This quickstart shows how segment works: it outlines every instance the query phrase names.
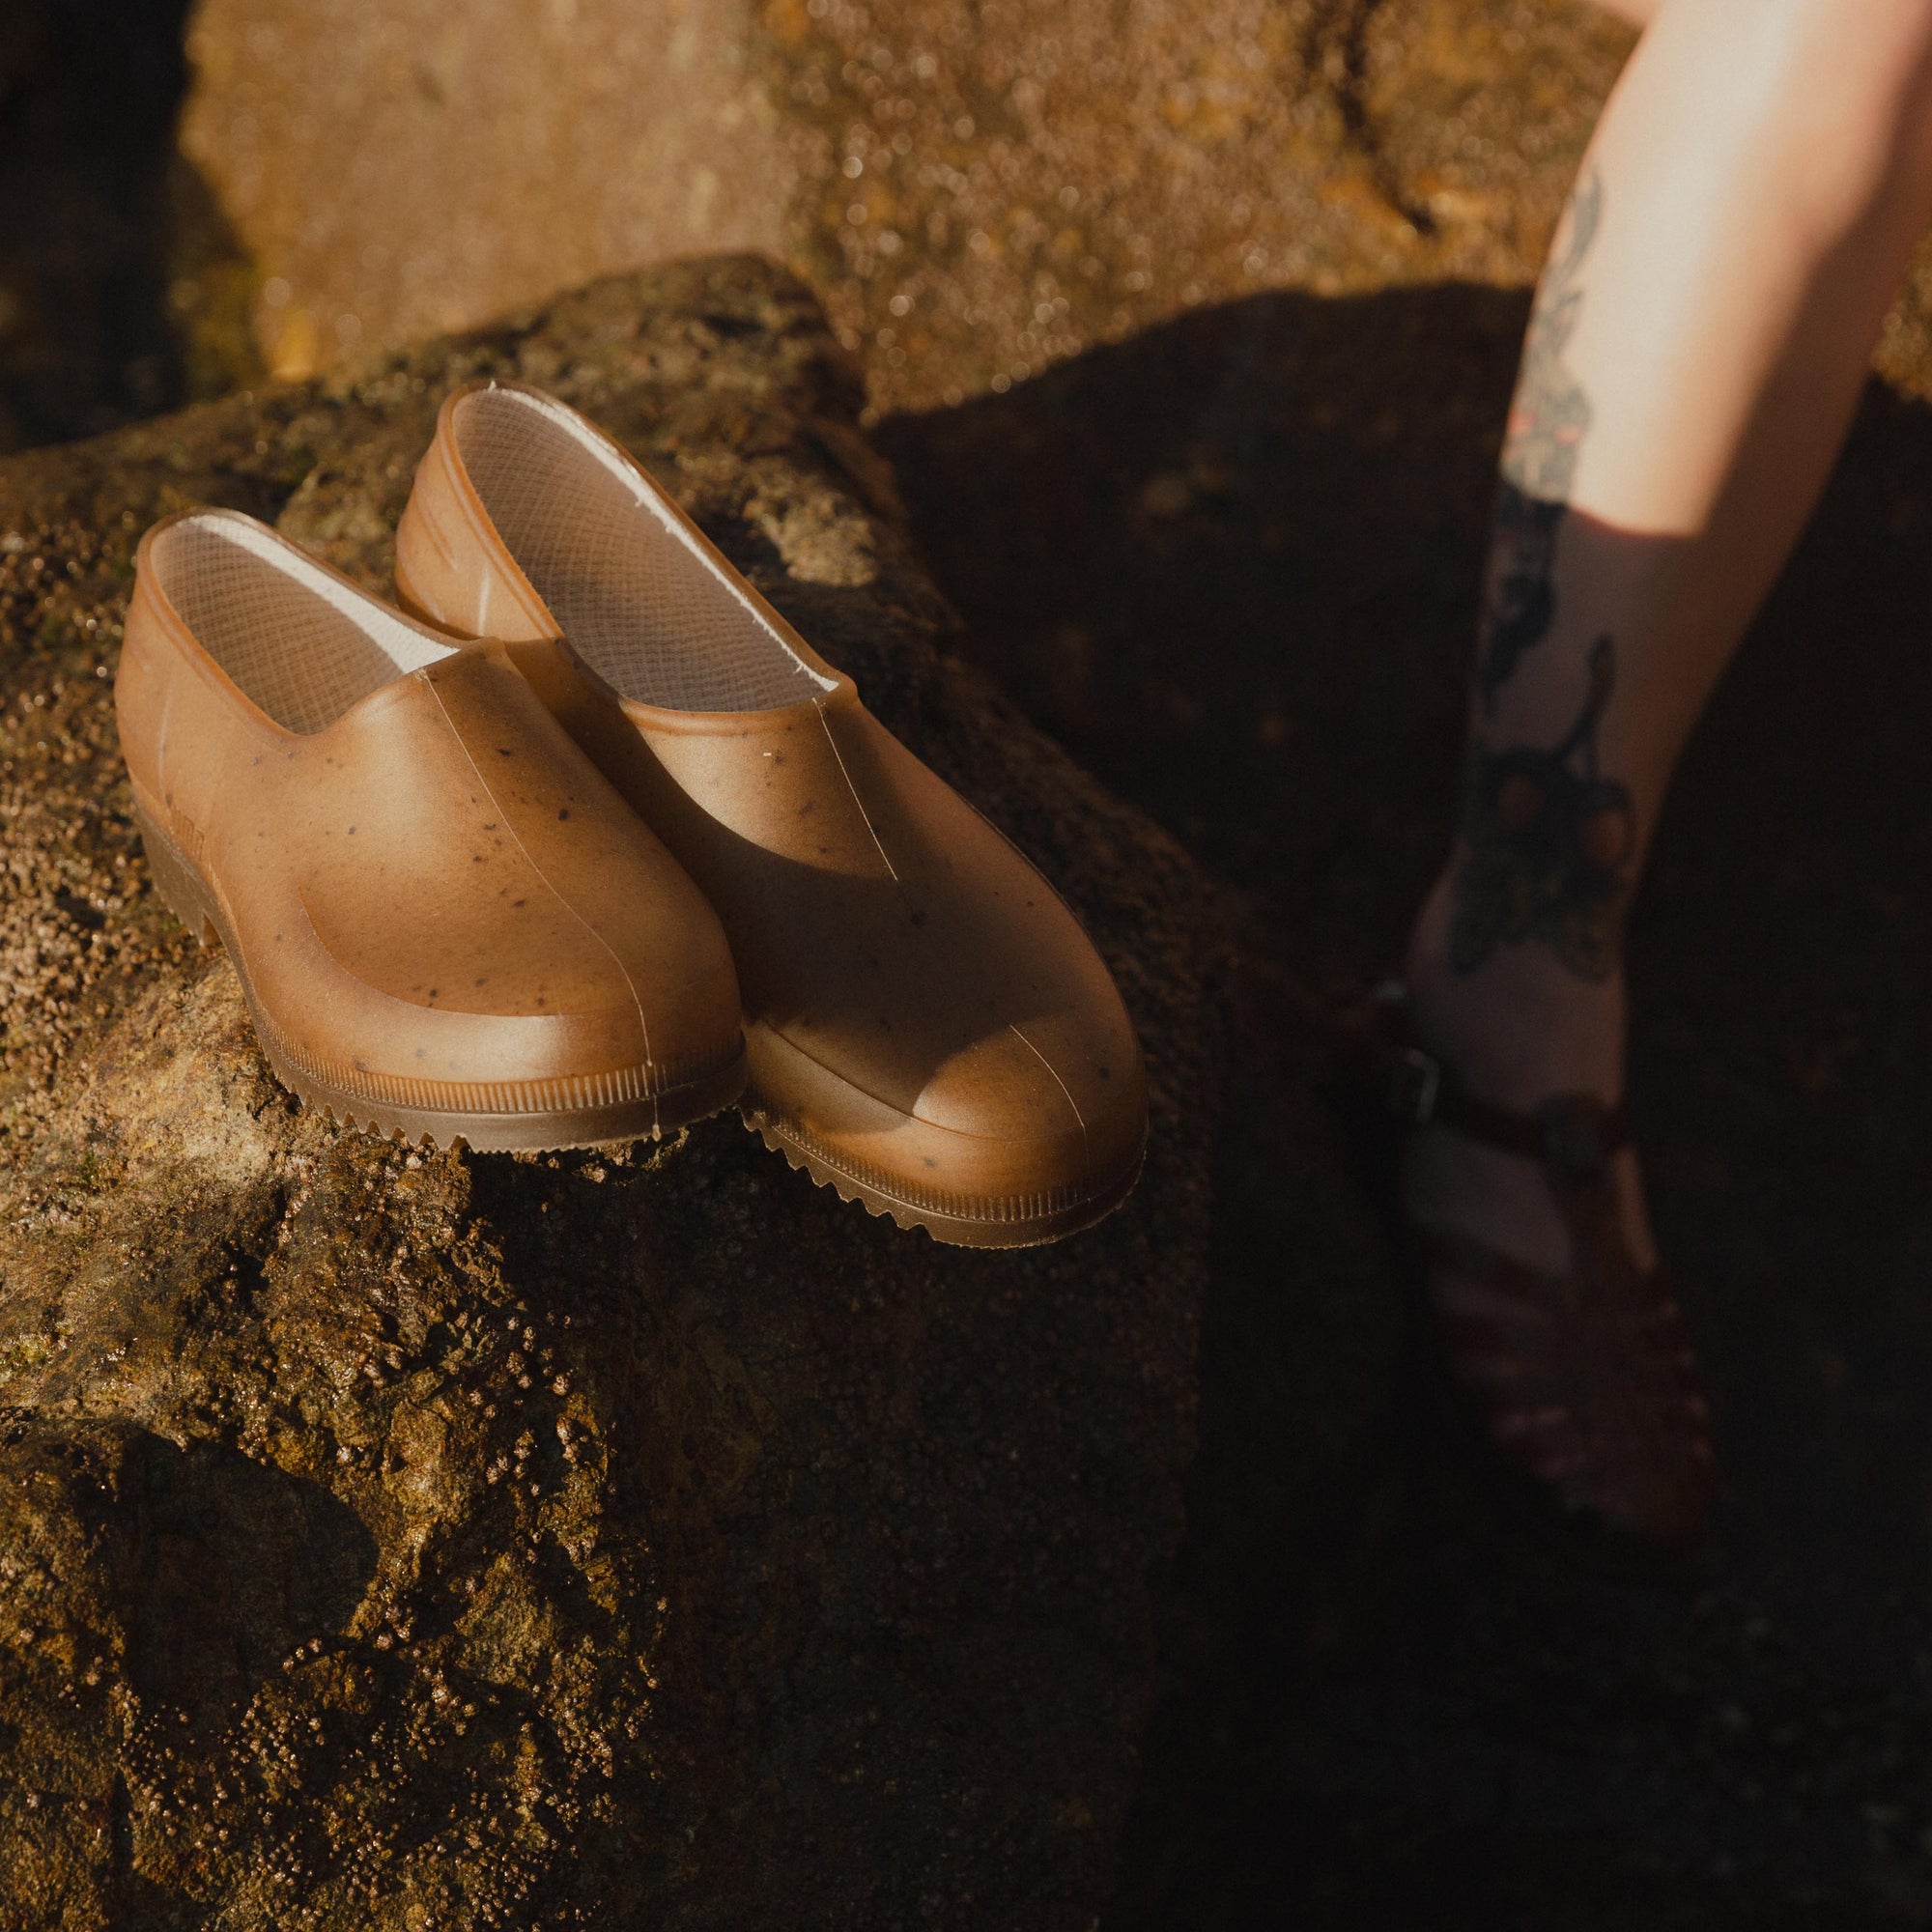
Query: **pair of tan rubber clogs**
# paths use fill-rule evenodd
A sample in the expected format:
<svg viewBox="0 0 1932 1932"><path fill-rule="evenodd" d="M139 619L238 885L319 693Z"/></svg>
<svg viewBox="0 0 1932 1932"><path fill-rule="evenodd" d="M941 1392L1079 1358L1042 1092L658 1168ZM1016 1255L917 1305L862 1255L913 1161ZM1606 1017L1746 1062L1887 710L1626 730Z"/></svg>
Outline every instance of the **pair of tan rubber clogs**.
<svg viewBox="0 0 1932 1932"><path fill-rule="evenodd" d="M493 1150L574 1147L659 1134L739 1101L749 1125L822 1183L949 1242L1002 1247L1055 1239L1098 1220L1132 1188L1147 1130L1147 1076L1132 1027L1103 963L1061 899L1017 851L869 715L851 680L820 660L616 445L554 397L523 385L481 384L445 402L397 535L397 611L251 518L205 509L166 519L143 539L115 698L139 825L159 889L186 924L228 949L270 1065L305 1102L375 1131Z"/></svg>

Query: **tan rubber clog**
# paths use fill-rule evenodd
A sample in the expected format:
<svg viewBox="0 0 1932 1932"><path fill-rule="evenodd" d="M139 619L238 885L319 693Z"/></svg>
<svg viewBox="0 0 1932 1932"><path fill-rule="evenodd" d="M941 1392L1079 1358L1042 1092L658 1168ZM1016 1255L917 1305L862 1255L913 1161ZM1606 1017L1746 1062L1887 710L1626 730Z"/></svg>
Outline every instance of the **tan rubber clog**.
<svg viewBox="0 0 1932 1932"><path fill-rule="evenodd" d="M115 694L137 817L157 885L185 924L228 949L270 1065L304 1101L372 1130L492 1150L589 1145L656 1134L728 1105L743 1087L744 1060L736 980L724 932L697 889L493 649L457 649L249 517L199 510L162 521L144 537Z"/></svg>
<svg viewBox="0 0 1932 1932"><path fill-rule="evenodd" d="M1124 1199L1139 1171L1147 1126L1147 1077L1136 1037L1109 974L1072 915L1031 864L867 713L852 681L821 661L620 449L554 398L522 385L472 384L446 401L397 536L397 584L404 603L452 633L506 639L509 659L707 893L730 939L745 997L750 1074L742 1110L770 1145L840 1194L952 1243L1011 1247L1057 1238L1094 1222Z"/></svg>

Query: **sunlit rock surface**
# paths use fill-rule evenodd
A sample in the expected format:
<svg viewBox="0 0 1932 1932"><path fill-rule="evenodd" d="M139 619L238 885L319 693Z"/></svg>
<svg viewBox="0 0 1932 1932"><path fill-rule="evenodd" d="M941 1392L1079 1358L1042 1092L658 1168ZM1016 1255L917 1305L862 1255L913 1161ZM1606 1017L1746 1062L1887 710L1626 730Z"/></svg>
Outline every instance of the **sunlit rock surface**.
<svg viewBox="0 0 1932 1932"><path fill-rule="evenodd" d="M384 0L348 9L271 0L200 0L187 43L196 80L182 125L183 149L213 184L265 274L257 330L272 369L303 377L358 350L469 326L604 273L683 255L749 248L779 252L787 166L765 91L751 75L751 0Z"/></svg>
<svg viewBox="0 0 1932 1932"><path fill-rule="evenodd" d="M1333 293L1451 277L1518 284L1529 279L1630 33L1574 0L482 0L456 10L430 0L371 0L349 13L292 0L200 0L189 43L196 70L184 140L268 277L257 326L270 356L294 373L329 364L347 343L398 341L431 328L465 326L591 273L696 249L749 244L786 254L821 293L845 345L863 355L879 409L923 408L1025 379L1057 359L1199 306L1283 286Z"/></svg>
<svg viewBox="0 0 1932 1932"><path fill-rule="evenodd" d="M1099 789L938 649L949 617L907 556L889 473L852 429L857 381L808 298L775 271L739 258L601 284L514 326L0 466L0 1926L74 1928L867 1927L1085 1927L1103 1908L1151 1688L1150 1584L1177 1540L1218 1085L1211 896L1173 842ZM533 1160L414 1153L299 1116L262 1064L228 963L188 942L149 888L114 743L109 682L139 528L190 500L246 507L381 586L392 525L443 390L487 371L546 383L611 426L911 742L1039 861L1090 924L1145 1036L1156 1113L1147 1178L1122 1213L1065 1245L1003 1258L936 1248L811 1187L725 1117L660 1148Z"/></svg>

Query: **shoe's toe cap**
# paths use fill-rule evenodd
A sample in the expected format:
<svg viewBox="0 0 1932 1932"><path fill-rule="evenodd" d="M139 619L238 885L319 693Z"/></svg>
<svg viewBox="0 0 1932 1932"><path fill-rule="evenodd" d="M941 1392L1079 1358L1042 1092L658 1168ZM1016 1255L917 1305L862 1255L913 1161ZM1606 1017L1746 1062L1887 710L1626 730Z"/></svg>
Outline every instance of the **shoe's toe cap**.
<svg viewBox="0 0 1932 1932"><path fill-rule="evenodd" d="M1083 1015L1053 1015L1015 1020L951 1055L926 1079L911 1111L914 1121L946 1136L955 1182L970 1192L1065 1192L1104 1183L1138 1157L1147 1125L1146 1075L1131 1031L1095 1025Z"/></svg>
<svg viewBox="0 0 1932 1932"><path fill-rule="evenodd" d="M1129 1028L1096 1028L1072 1017L1012 1020L952 1051L924 1072L913 1094L896 1102L869 1090L863 1068L835 1069L766 1026L750 1028L753 1111L816 1162L948 1238L999 1243L1043 1237L1094 1217L1087 1208L1123 1196L1138 1168L1148 1129L1146 1070Z"/></svg>

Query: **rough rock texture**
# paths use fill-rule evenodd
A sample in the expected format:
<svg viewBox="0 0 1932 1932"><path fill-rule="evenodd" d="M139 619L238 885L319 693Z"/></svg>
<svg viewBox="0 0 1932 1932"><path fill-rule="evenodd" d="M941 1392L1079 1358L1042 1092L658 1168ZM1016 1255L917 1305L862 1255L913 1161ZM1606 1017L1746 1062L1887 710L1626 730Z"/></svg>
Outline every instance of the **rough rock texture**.
<svg viewBox="0 0 1932 1932"><path fill-rule="evenodd" d="M949 618L907 557L888 471L853 432L857 384L803 292L756 262L724 259L600 285L493 331L0 466L0 1926L28 1928L871 1927L1085 1928L1103 1905L1151 1689L1150 1578L1177 1538L1217 1081L1212 898L1174 843L1102 792L938 646ZM489 370L544 382L612 426L914 745L1037 856L1090 923L1143 1031L1154 1075L1155 1131L1145 1181L1122 1213L1061 1247L998 1258L940 1249L812 1189L726 1117L660 1148L539 1159L421 1155L298 1116L259 1060L227 962L199 952L155 901L128 815L107 687L138 528L186 500L247 507L380 585L393 519L443 389Z"/></svg>
<svg viewBox="0 0 1932 1932"><path fill-rule="evenodd" d="M199 80L182 123L183 149L216 186L269 276L258 320L263 347L277 373L304 377L369 343L392 344L476 323L597 275L692 253L781 246L788 171L767 93L751 75L751 0L388 0L349 9L199 0L187 45Z"/></svg>
<svg viewBox="0 0 1932 1932"><path fill-rule="evenodd" d="M364 0L352 16L301 0L200 0L192 39L198 69L185 122L188 146L278 298L256 311L263 347L298 367L341 354L344 338L394 342L434 326L462 327L557 287L683 247L781 248L819 292L843 343L864 358L875 406L887 412L952 404L1192 311L1272 290L1340 296L1455 280L1517 287L1532 280L1602 100L1634 40L1628 28L1583 0L491 0L453 11L427 0ZM1932 359L1932 247L1888 324L1880 361L1889 379L1916 389Z"/></svg>
<svg viewBox="0 0 1932 1932"><path fill-rule="evenodd" d="M200 0L189 43L197 72L185 120L185 142L269 279L257 327L270 356L305 373L352 347L468 324L582 277L696 245L782 247L821 292L843 341L864 355L879 408L924 408L1022 379L1069 355L1204 304L1275 288L1345 289L1460 276L1517 283L1529 275L1630 33L1576 0L487 0L455 11L430 0L368 0L349 13L298 0Z"/></svg>

